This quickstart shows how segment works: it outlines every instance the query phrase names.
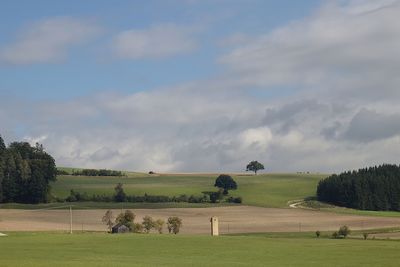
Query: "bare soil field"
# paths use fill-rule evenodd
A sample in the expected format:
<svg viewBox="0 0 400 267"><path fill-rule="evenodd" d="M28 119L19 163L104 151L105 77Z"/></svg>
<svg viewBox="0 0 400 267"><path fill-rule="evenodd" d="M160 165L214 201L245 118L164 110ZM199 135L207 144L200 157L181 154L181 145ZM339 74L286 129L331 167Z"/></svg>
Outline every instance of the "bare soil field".
<svg viewBox="0 0 400 267"><path fill-rule="evenodd" d="M336 230L342 225L347 225L353 230L359 230L375 228L400 227L400 218L363 216L333 213L299 209L291 209L267 208L248 206L236 206L234 207L196 208L145 209L136 209L132 211L136 214L136 222L140 222L144 216L148 215L156 219L160 218L165 220L170 216L180 216L183 220L183 227L180 233L189 234L208 234L210 230L209 221L211 216L218 216L220 223L220 233L224 234L229 233L281 232L316 231ZM0 232L13 231L69 231L69 225L70 219L69 210L36 210L2 209L0 213ZM101 219L106 210L98 209L94 210L73 210L73 231L106 231L106 226L102 224ZM122 210L113 210L114 217Z"/></svg>

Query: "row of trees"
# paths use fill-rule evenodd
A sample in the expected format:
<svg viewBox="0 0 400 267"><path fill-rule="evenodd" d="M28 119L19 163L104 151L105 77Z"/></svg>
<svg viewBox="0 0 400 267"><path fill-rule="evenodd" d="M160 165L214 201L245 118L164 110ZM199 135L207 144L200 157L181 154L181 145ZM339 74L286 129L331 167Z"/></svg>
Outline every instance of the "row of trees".
<svg viewBox="0 0 400 267"><path fill-rule="evenodd" d="M400 211L400 166L394 165L383 165L361 169L357 171L345 172L338 175L333 175L319 182L317 190L318 200L334 204L340 206L364 210L389 210Z"/></svg>
<svg viewBox="0 0 400 267"><path fill-rule="evenodd" d="M219 202L223 200L225 196L222 189L216 192L201 192L204 194L200 196L189 195L184 194L177 196L153 195L146 194L142 195L130 195L126 194L123 188L123 184L119 183L114 189L115 191L114 195L110 195L102 194L103 195L96 194L90 195L85 192L81 193L74 190L70 190L70 195L64 199L60 199L57 201L64 202L64 201L71 202L83 202L87 201L100 202L120 202L143 203L155 203L176 202L199 203L212 203ZM242 199L239 197L229 197L224 200L230 203L241 203Z"/></svg>
<svg viewBox="0 0 400 267"><path fill-rule="evenodd" d="M49 181L56 181L56 168L55 161L52 156L45 152L42 145L37 144L33 148L28 142L13 142L7 148L1 136L0 135L0 202L37 203L44 202L48 202L49 198L50 188Z"/></svg>
<svg viewBox="0 0 400 267"><path fill-rule="evenodd" d="M103 169L83 169L81 170L74 170L72 173L72 175L79 176L126 176L123 172L119 171Z"/></svg>
<svg viewBox="0 0 400 267"><path fill-rule="evenodd" d="M130 232L139 233L150 233L152 229L156 230L160 234L162 234L164 229L165 221L161 219L154 220L152 217L148 216L143 217L142 223L135 223L136 214L129 210L124 211L126 212L122 212L115 218L115 224L119 224L124 225L128 228ZM167 228L169 233L178 234L183 224L182 219L178 217L174 216L168 218L167 223ZM108 210L102 218L102 222L108 226L109 232L112 232L112 228L114 224L114 217L112 211Z"/></svg>

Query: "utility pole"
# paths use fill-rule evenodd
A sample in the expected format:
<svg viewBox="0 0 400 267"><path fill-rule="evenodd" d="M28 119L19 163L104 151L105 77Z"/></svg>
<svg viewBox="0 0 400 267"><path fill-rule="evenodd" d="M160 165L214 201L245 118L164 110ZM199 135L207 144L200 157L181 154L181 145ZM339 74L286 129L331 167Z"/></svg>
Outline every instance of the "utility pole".
<svg viewBox="0 0 400 267"><path fill-rule="evenodd" d="M70 209L70 234L72 234L72 207L71 205L69 211Z"/></svg>

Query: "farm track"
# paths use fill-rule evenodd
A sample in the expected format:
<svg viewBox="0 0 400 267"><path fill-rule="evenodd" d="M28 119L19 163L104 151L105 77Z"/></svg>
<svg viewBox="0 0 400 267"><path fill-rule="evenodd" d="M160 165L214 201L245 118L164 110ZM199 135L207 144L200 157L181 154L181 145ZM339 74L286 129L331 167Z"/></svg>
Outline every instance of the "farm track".
<svg viewBox="0 0 400 267"><path fill-rule="evenodd" d="M342 225L347 225L354 230L359 230L375 228L400 227L400 218L352 215L348 214L339 214L294 208L267 208L248 206L235 206L233 207L198 208L143 209L134 209L133 211L136 215L136 222L140 222L144 216L149 215L156 219L161 218L165 220L170 216L178 216L182 218L184 226L181 232L185 234L209 234L209 220L211 216L218 216L220 221L220 230L221 234L234 233L275 232L321 231L336 230ZM36 210L2 209L0 213L0 231L69 231L69 210ZM105 227L100 221L106 210L98 209L91 210L73 210L73 231L106 231ZM113 210L115 216L122 210Z"/></svg>

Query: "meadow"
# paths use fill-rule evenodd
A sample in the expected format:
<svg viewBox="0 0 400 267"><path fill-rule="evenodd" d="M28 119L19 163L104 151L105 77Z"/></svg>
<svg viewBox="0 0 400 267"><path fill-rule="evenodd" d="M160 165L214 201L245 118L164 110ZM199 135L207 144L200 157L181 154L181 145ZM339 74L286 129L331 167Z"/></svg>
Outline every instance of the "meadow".
<svg viewBox="0 0 400 267"><path fill-rule="evenodd" d="M11 233L7 237L0 237L0 266L131 266L308 266L398 266L400 242L391 240L369 240L314 238L301 235L288 238L284 235L276 235L272 237L260 235L238 236L226 236L214 237L206 236L142 234L113 235L97 233L70 234L54 233Z"/></svg>
<svg viewBox="0 0 400 267"><path fill-rule="evenodd" d="M53 194L58 197L63 198L67 197L72 189L81 193L86 192L89 194L105 194L112 195L114 192L114 188L117 183L123 183L124 190L127 194L138 195L143 195L146 193L152 195L158 195L177 196L182 194L199 196L204 191L215 191L214 182L219 174L162 174L152 175L137 173L127 173L127 177L93 177L64 175L58 176L57 181L51 184ZM319 180L327 176L323 174L261 174L257 175L231 175L238 184L238 189L230 192L231 196L239 196L243 198L243 204L264 207L287 207L287 202L292 200L315 196L315 191Z"/></svg>

